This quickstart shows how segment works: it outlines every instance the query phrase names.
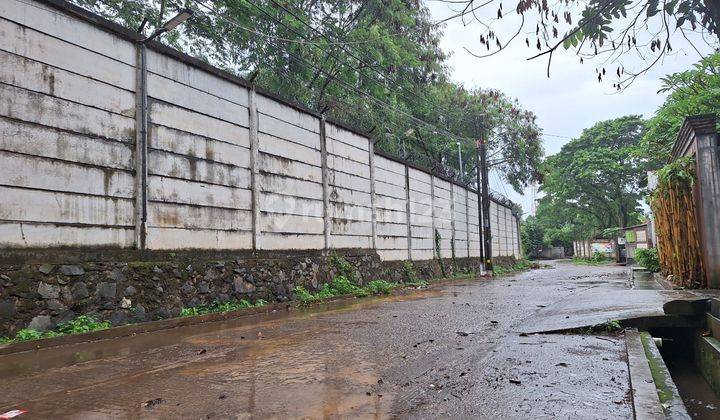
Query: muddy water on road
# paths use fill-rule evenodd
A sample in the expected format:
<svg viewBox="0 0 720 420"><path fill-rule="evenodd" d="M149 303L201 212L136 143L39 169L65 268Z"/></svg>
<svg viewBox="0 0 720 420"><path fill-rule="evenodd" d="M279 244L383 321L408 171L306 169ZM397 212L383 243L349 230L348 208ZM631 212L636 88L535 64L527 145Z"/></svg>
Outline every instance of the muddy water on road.
<svg viewBox="0 0 720 420"><path fill-rule="evenodd" d="M621 276L610 282L606 278L621 273L614 267L591 268L568 266L550 270L537 270L513 277L457 283L419 294L379 300L364 300L338 307L313 309L291 314L278 313L239 320L211 323L118 339L0 357L0 413L17 407L29 410L22 418L193 417L245 418L286 417L334 418L339 417L471 417L491 418L564 417L625 418L633 416L625 398L628 388L622 341L614 338L533 335L521 337L518 333L524 321L538 316L539 310L570 298L588 288L587 272L604 275L602 285L614 290L622 286Z"/></svg>

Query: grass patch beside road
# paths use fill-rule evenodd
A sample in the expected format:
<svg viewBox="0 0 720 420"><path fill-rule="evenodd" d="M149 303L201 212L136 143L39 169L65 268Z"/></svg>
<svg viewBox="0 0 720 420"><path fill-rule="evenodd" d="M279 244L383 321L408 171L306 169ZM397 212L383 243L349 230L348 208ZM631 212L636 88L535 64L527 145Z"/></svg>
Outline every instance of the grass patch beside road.
<svg viewBox="0 0 720 420"><path fill-rule="evenodd" d="M63 335L76 334L107 329L112 325L107 321L101 321L92 316L86 315L81 315L70 321L59 324L55 330L49 331L41 331L30 328L26 328L19 330L13 338L7 337L0 337L0 344L8 344L18 342L63 336Z"/></svg>
<svg viewBox="0 0 720 420"><path fill-rule="evenodd" d="M539 263L529 261L524 259L519 259L514 265L505 267L501 266L493 266L493 275L502 275L514 273L530 269L541 268Z"/></svg>

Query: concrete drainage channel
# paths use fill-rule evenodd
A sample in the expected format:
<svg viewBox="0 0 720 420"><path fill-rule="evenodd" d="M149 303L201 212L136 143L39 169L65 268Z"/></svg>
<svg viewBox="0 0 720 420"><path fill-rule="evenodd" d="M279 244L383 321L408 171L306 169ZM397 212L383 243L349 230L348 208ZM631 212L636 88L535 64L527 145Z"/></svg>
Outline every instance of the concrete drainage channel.
<svg viewBox="0 0 720 420"><path fill-rule="evenodd" d="M625 331L631 385L636 419L670 418L675 419L720 419L720 322L720 299L699 298L695 299L675 300L667 303L663 306L667 319L632 320L631 324L642 324L644 332L629 327Z"/></svg>

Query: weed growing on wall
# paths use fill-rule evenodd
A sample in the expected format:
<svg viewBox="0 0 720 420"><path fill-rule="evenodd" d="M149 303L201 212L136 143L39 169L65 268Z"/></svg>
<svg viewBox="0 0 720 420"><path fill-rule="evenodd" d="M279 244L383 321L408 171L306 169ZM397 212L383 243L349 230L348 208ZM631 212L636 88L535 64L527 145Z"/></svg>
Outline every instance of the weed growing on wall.
<svg viewBox="0 0 720 420"><path fill-rule="evenodd" d="M435 257L437 260L441 271L442 277L446 277L447 275L445 266L443 261L441 257L441 243L442 239L441 235L437 229L435 229L434 241L435 247Z"/></svg>
<svg viewBox="0 0 720 420"><path fill-rule="evenodd" d="M405 284L409 284L418 283L419 279L414 269L412 262L408 260L403 262L403 272L405 279Z"/></svg>
<svg viewBox="0 0 720 420"><path fill-rule="evenodd" d="M356 284L360 282L360 275L359 271L356 266L349 262L343 257L334 252L330 254L329 260L331 264L338 272L339 276L343 276L351 282Z"/></svg>
<svg viewBox="0 0 720 420"><path fill-rule="evenodd" d="M180 315L184 317L190 316L194 316L212 313L223 313L247 308L267 306L267 301L260 299L252 303L246 299L236 300L237 301L220 302L216 301L210 305L200 305L190 308L183 308Z"/></svg>
<svg viewBox="0 0 720 420"><path fill-rule="evenodd" d="M5 337L0 337L0 344L6 344L25 341L56 337L66 335L90 332L107 329L111 326L109 322L105 321L101 321L92 316L86 315L81 315L72 320L59 324L55 330L45 332L29 328L20 329L13 338Z"/></svg>

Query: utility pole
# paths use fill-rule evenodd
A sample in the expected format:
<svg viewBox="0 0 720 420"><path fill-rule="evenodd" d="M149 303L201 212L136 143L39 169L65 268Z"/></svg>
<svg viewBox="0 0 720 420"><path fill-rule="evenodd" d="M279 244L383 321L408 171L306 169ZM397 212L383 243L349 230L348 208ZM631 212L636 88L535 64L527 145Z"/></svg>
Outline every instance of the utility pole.
<svg viewBox="0 0 720 420"><path fill-rule="evenodd" d="M490 211L489 188L486 144L487 146L487 135L482 117L478 116L476 122L479 135L477 142L477 148L479 164L478 168L479 186L481 193L482 212L481 213L481 224L483 232L483 249L480 254L484 257L485 267L485 271L492 271L492 258L490 217L489 216Z"/></svg>

